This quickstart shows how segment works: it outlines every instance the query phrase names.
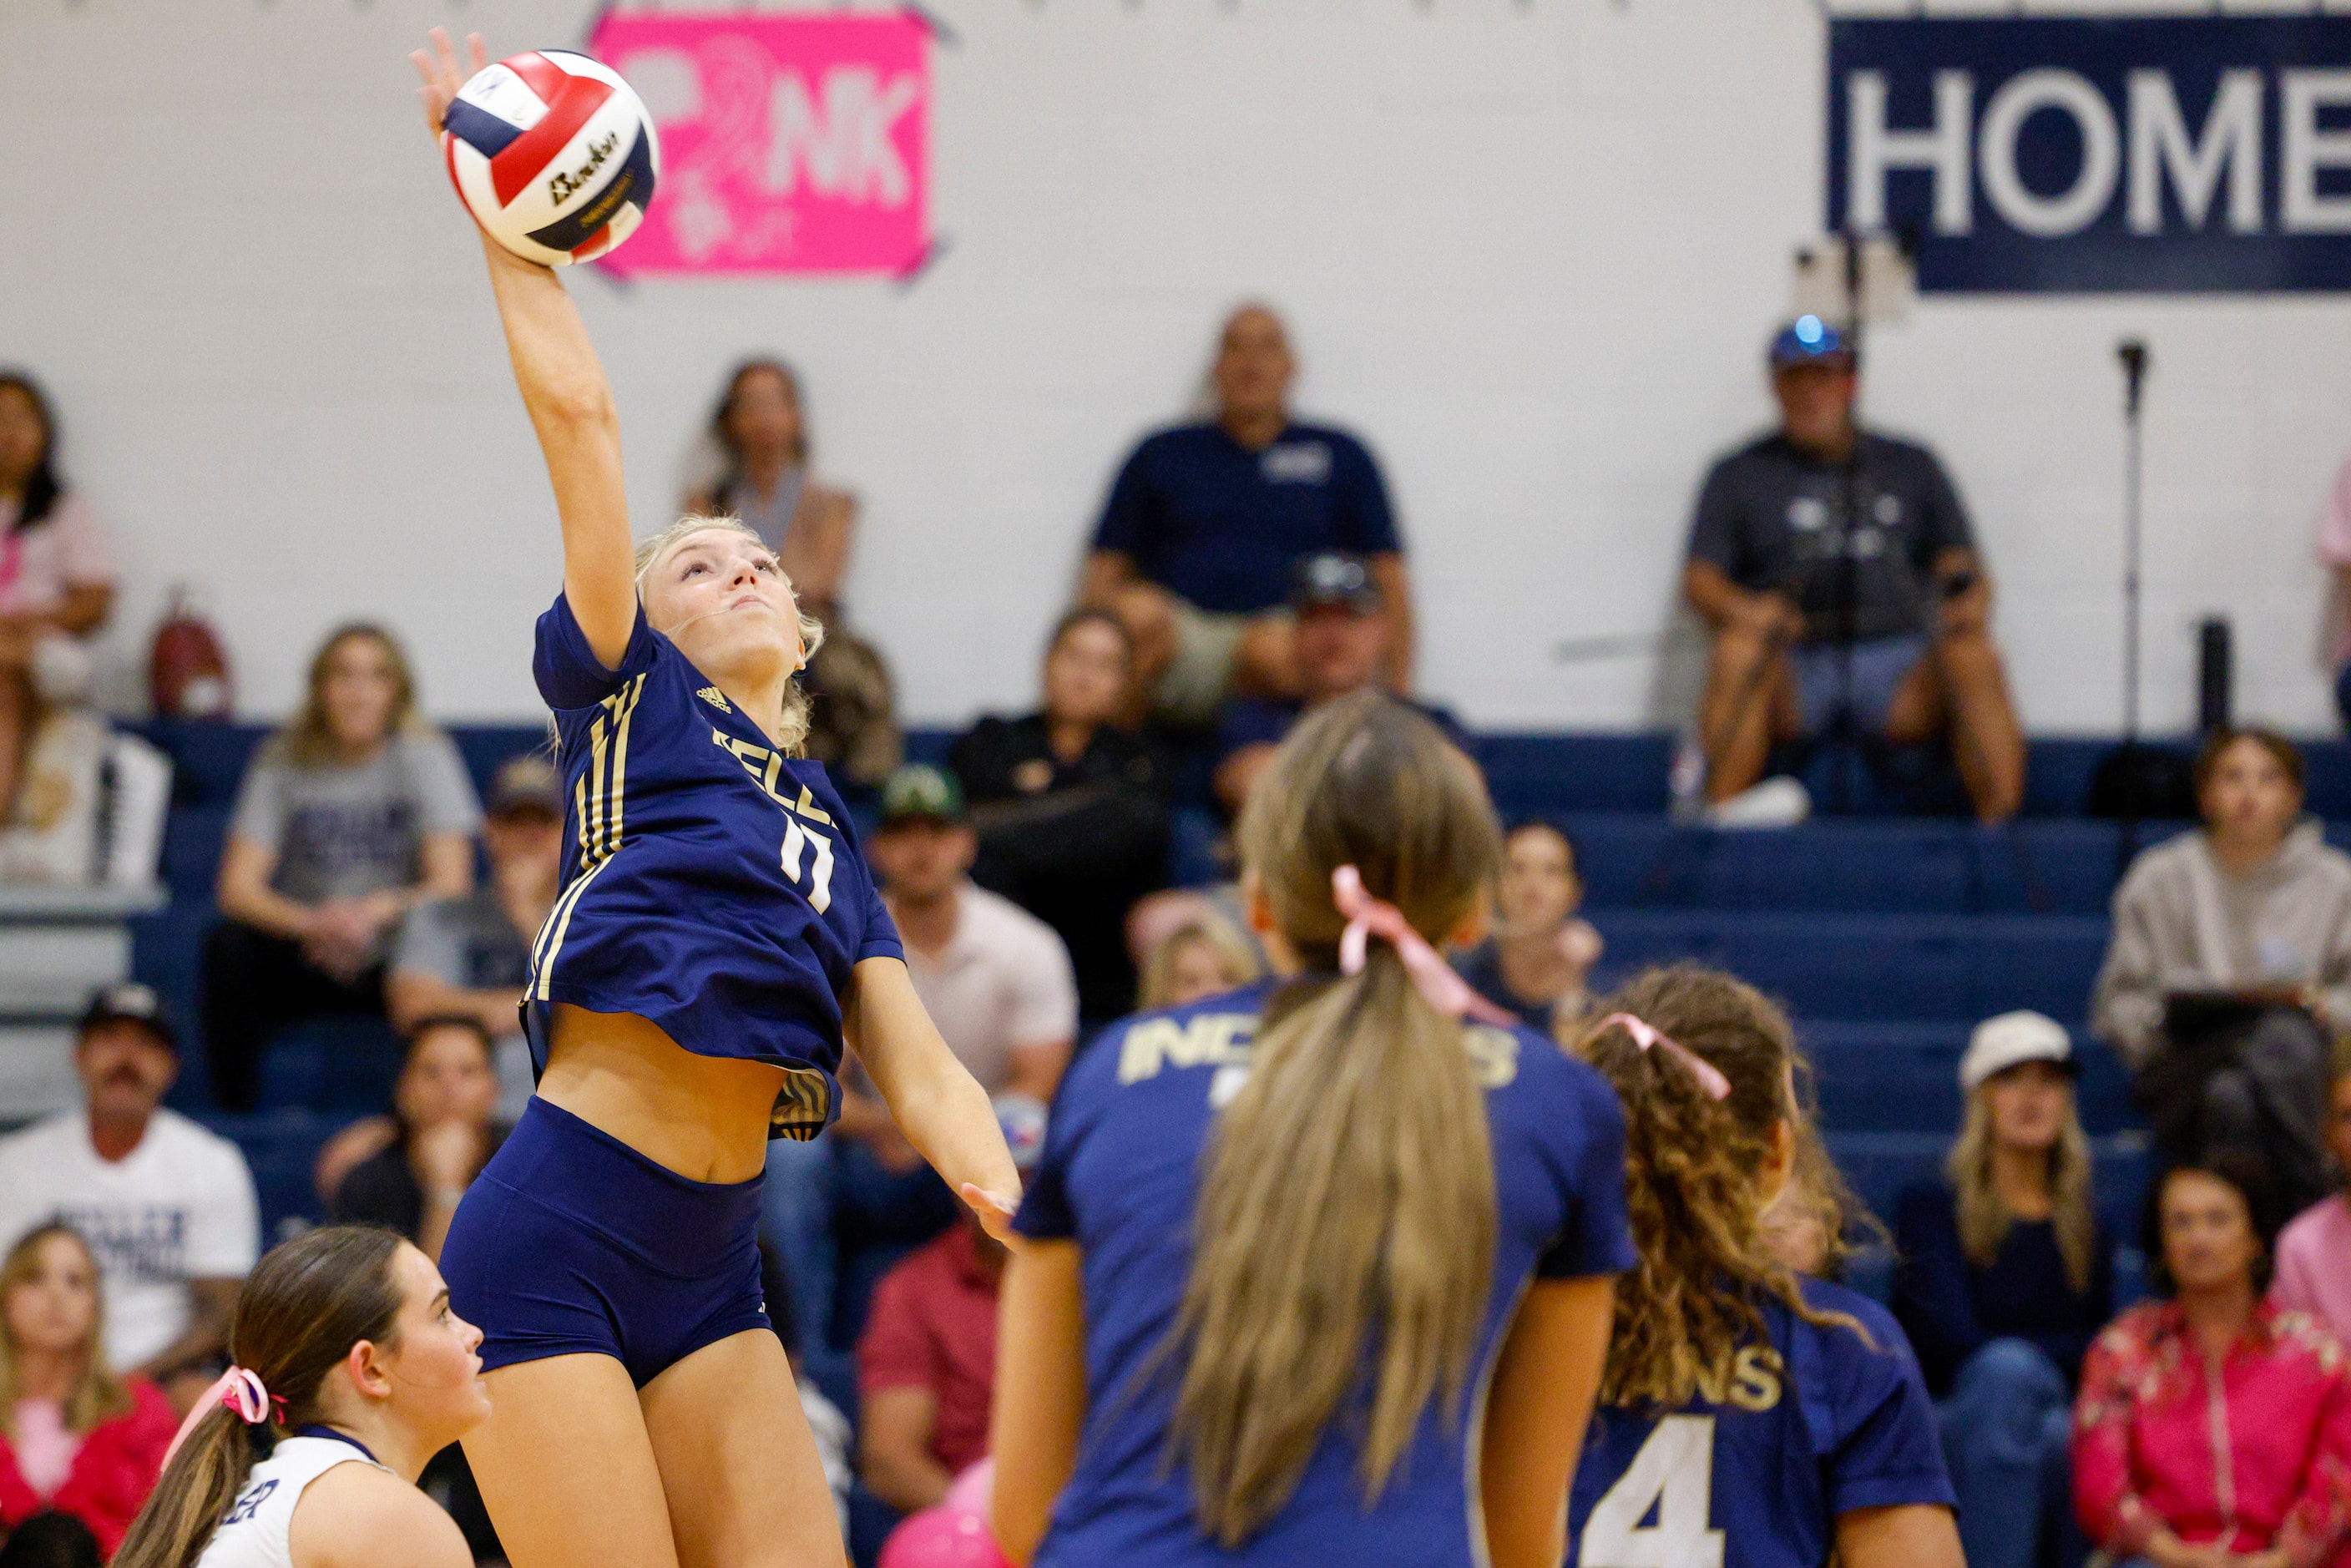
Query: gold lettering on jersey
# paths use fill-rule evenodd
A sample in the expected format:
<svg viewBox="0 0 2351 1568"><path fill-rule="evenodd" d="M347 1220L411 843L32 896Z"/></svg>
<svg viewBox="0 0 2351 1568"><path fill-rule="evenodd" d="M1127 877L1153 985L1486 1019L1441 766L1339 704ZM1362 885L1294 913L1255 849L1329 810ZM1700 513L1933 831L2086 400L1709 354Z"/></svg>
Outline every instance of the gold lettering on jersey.
<svg viewBox="0 0 2351 1568"><path fill-rule="evenodd" d="M1785 1366L1778 1352L1768 1346L1742 1346L1735 1358L1732 1386L1729 1391L1729 1402L1740 1408L1752 1412L1762 1412L1775 1407L1782 1398Z"/></svg>
<svg viewBox="0 0 2351 1568"><path fill-rule="evenodd" d="M1165 1018L1146 1019L1129 1028L1121 1045L1119 1081L1127 1084L1149 1079L1168 1067L1247 1065L1258 1019L1249 1014L1207 1014L1184 1021ZM1515 1081L1520 1046L1517 1038L1506 1030L1471 1025L1463 1030L1464 1047L1480 1086L1489 1091L1504 1087Z"/></svg>
<svg viewBox="0 0 2351 1568"><path fill-rule="evenodd" d="M1483 1025L1470 1025L1463 1029L1463 1047L1471 1059L1480 1087L1489 1091L1504 1087L1515 1081L1520 1046L1517 1037L1508 1030Z"/></svg>
<svg viewBox="0 0 2351 1568"><path fill-rule="evenodd" d="M1769 1411L1780 1403L1783 1390L1784 1364L1778 1352L1770 1346L1740 1347L1728 1364L1701 1369L1697 1379L1700 1396L1710 1405L1728 1405L1750 1412Z"/></svg>
<svg viewBox="0 0 2351 1568"><path fill-rule="evenodd" d="M834 821L817 802L808 786L800 784L797 799L788 798L778 788L784 758L783 754L747 741L737 739L715 727L712 732L713 742L737 758L747 772L777 804L817 825L831 826Z"/></svg>
<svg viewBox="0 0 2351 1568"><path fill-rule="evenodd" d="M1147 1019L1130 1027L1122 1041L1118 1079L1123 1084L1150 1079L1167 1067L1245 1064L1259 1019L1249 1014L1207 1014L1184 1021L1165 1018Z"/></svg>

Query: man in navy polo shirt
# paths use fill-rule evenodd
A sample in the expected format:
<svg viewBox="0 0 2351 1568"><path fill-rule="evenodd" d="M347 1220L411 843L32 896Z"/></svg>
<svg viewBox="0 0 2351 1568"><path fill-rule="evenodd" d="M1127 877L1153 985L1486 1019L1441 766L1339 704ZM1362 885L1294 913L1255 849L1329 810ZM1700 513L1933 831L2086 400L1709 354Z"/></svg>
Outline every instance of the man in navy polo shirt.
<svg viewBox="0 0 2351 1568"><path fill-rule="evenodd" d="M1287 697L1299 693L1292 618L1284 606L1293 562L1317 551L1345 550L1365 558L1389 619L1386 675L1395 690L1408 690L1413 648L1409 585L1397 531L1377 466L1362 443L1339 429L1294 423L1286 402L1296 368L1281 321L1263 305L1237 309L1224 326L1211 377L1217 408L1214 421L1164 429L1145 438L1124 463L1100 518L1080 593L1081 601L1113 610L1130 629L1135 645L1137 686L1153 710L1184 724L1206 724L1228 693Z"/></svg>
<svg viewBox="0 0 2351 1568"><path fill-rule="evenodd" d="M1709 800L1720 804L1757 782L1773 742L1838 731L1914 745L1947 734L1978 816L1989 823L2013 816L2023 795L2024 746L1998 652L1990 636L1991 585L1959 497L1935 455L1923 445L1859 429L1854 414L1858 363L1837 329L1809 316L1782 330L1769 350L1772 390L1782 414L1780 427L1718 462L1707 477L1692 525L1682 586L1686 601L1715 629L1714 648L1700 714Z"/></svg>

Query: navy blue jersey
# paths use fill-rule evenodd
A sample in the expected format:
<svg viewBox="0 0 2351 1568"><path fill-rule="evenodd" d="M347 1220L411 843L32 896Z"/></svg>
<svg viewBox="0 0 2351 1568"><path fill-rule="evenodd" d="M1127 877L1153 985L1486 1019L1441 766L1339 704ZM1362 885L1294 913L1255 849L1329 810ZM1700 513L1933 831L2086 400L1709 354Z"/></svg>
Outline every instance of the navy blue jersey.
<svg viewBox="0 0 2351 1568"><path fill-rule="evenodd" d="M1088 1406L1077 1462L1036 1560L1040 1568L1077 1565L1366 1563L1468 1566L1482 1558L1468 1435L1481 1400L1468 1400L1448 1422L1441 1398L1432 1401L1415 1439L1374 1506L1366 1510L1356 1443L1341 1419L1326 1431L1289 1504L1238 1550L1228 1552L1197 1530L1189 1470L1169 1457L1176 1377L1146 1375L1177 1316L1187 1277L1194 1208L1215 1111L1239 1085L1270 983L1182 1009L1141 1016L1106 1031L1071 1068L1057 1100L1041 1157L1014 1223L1026 1236L1074 1239L1082 1250ZM1623 1113L1601 1077L1532 1032L1471 1025L1464 1040L1487 1092L1499 1217L1495 1273L1473 1373L1481 1391L1502 1333L1529 1280L1620 1273L1635 1262L1625 1208Z"/></svg>
<svg viewBox="0 0 2351 1568"><path fill-rule="evenodd" d="M771 1136L812 1139L838 1113L841 993L857 961L874 956L903 957L902 944L856 844L849 816L819 763L785 757L639 612L619 670L601 666L561 596L538 621L533 674L555 716L568 797L562 891L535 941L524 998L535 1061L544 1068L551 1004L643 1016L689 1052L769 1062L793 1070L775 1108Z"/></svg>
<svg viewBox="0 0 2351 1568"><path fill-rule="evenodd" d="M1840 1286L1805 1280L1800 1288L1811 1308L1850 1315L1867 1330L1867 1340L1846 1326L1808 1324L1777 1301L1764 1307L1765 1342L1741 1347L1687 1405L1671 1414L1603 1406L1594 1412L1571 1495L1569 1568L1814 1568L1829 1560L1837 1516L1853 1510L1913 1504L1954 1506L1954 1495L1942 1461L1936 1416L1907 1341L1891 1315L1872 1301Z"/></svg>

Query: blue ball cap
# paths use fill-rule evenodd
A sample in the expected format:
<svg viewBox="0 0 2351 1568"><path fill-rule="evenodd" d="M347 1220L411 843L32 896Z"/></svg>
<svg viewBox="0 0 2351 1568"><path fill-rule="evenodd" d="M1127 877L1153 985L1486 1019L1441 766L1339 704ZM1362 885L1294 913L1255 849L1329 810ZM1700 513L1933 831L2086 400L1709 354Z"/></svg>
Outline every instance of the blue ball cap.
<svg viewBox="0 0 2351 1568"><path fill-rule="evenodd" d="M1805 314L1786 326L1772 339L1768 358L1774 367L1824 361L1841 357L1850 361L1854 353L1844 336L1836 327L1815 315Z"/></svg>

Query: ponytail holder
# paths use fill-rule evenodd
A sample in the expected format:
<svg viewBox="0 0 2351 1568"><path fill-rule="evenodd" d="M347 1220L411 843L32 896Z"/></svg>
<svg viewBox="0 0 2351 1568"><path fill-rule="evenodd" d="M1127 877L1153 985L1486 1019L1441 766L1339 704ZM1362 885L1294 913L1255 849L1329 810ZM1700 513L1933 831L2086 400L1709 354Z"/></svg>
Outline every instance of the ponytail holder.
<svg viewBox="0 0 2351 1568"><path fill-rule="evenodd" d="M282 1413L285 1399L269 1394L258 1375L247 1369L232 1365L196 1399L165 1451L163 1464L167 1469L173 1456L215 1405L233 1410L247 1426L260 1426L268 1422L273 1403Z"/></svg>
<svg viewBox="0 0 2351 1568"><path fill-rule="evenodd" d="M1600 1030L1620 1025L1644 1052L1661 1045L1694 1076L1702 1091L1710 1098L1719 1101L1728 1098L1732 1089L1727 1078L1714 1066L1695 1052L1631 1013L1618 1012L1604 1018L1596 1028Z"/></svg>
<svg viewBox="0 0 2351 1568"><path fill-rule="evenodd" d="M1509 1029L1520 1020L1475 991L1413 927L1399 908L1367 893L1357 867L1346 863L1332 872L1333 904L1348 922L1340 942L1339 956L1342 973L1351 976L1361 973L1366 965L1368 938L1377 936L1394 946L1416 988L1435 1010L1457 1020L1466 1017Z"/></svg>

